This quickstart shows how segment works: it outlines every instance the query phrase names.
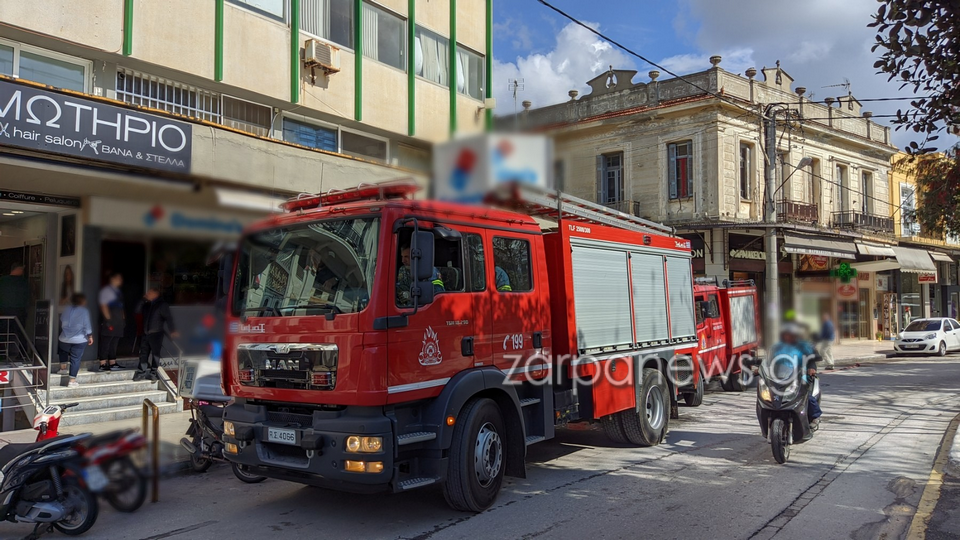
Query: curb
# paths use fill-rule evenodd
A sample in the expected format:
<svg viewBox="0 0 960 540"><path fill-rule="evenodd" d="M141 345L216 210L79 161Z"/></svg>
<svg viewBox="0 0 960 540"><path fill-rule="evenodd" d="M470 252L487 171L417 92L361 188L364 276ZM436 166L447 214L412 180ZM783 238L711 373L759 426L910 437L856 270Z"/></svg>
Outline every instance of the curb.
<svg viewBox="0 0 960 540"><path fill-rule="evenodd" d="M958 438L955 432L953 439L950 443L950 449L948 455L948 460L944 467L944 472L949 475L955 477L960 477L960 444L958 444Z"/></svg>

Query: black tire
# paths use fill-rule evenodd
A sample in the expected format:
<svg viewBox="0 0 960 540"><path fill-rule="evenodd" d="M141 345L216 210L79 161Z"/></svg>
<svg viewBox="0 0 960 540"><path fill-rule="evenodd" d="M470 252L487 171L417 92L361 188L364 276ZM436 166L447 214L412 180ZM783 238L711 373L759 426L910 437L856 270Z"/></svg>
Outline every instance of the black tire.
<svg viewBox="0 0 960 540"><path fill-rule="evenodd" d="M725 379L721 381L721 385L724 391L731 392L742 392L746 389L743 383L743 376L741 371L733 374L729 374Z"/></svg>
<svg viewBox="0 0 960 540"><path fill-rule="evenodd" d="M788 460L790 451L789 448L789 425L781 419L774 419L771 425L770 435L771 439L771 447L774 458L779 464L784 464Z"/></svg>
<svg viewBox="0 0 960 540"><path fill-rule="evenodd" d="M110 484L105 492L104 497L109 504L118 511L130 513L139 509L145 501L147 494L147 479L128 457L124 458L107 464L104 468L107 475L110 480Z"/></svg>
<svg viewBox="0 0 960 540"><path fill-rule="evenodd" d="M687 393L683 394L684 403L689 407L698 407L702 405L704 393L704 376L701 374L696 385L694 393Z"/></svg>
<svg viewBox="0 0 960 540"><path fill-rule="evenodd" d="M601 417L601 424L606 436L614 442L620 444L628 444L629 442L625 432L618 416L619 415L615 413Z"/></svg>
<svg viewBox="0 0 960 540"><path fill-rule="evenodd" d="M524 444L524 441L506 441L504 425L500 409L492 399L478 398L467 403L458 415L449 452L447 477L443 487L444 496L448 504L455 510L470 512L482 512L494 503L500 491L505 467L504 443Z"/></svg>
<svg viewBox="0 0 960 540"><path fill-rule="evenodd" d="M76 477L62 477L62 484L64 492L63 504L68 508L64 519L53 524L56 529L65 535L76 536L83 534L89 530L96 522L99 510L96 496L85 487L81 485Z"/></svg>
<svg viewBox="0 0 960 540"><path fill-rule="evenodd" d="M647 368L643 370L643 376L640 393L639 413L633 409L621 411L618 415L629 442L640 446L655 446L664 441L668 431L671 412L671 399L666 380L661 372L652 368Z"/></svg>
<svg viewBox="0 0 960 540"><path fill-rule="evenodd" d="M207 471L213 465L213 460L203 456L203 452L202 437L200 433L200 429L194 424L193 432L191 433L193 446L196 448L196 451L190 455L190 463L191 467L195 472L202 473Z"/></svg>
<svg viewBox="0 0 960 540"><path fill-rule="evenodd" d="M255 484L264 481L266 477L253 474L245 470L245 466L235 463L231 463L233 472L238 479L249 484Z"/></svg>
<svg viewBox="0 0 960 540"><path fill-rule="evenodd" d="M938 348L938 355L941 357L945 357L947 354L947 348L945 342L941 341Z"/></svg>

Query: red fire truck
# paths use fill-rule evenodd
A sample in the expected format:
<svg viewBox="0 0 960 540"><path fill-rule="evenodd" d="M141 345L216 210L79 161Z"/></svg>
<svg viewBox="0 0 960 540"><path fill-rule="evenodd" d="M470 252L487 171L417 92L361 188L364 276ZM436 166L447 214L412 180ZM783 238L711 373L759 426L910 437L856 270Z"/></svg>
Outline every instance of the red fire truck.
<svg viewBox="0 0 960 540"><path fill-rule="evenodd" d="M696 278L694 287L697 334L699 339L698 362L702 375L692 391L686 391L683 396L687 406L698 406L702 403L704 384L710 380L718 378L724 391L744 391L741 367L741 359L756 357L759 346L759 317L757 288L752 280L738 281L721 281L714 278Z"/></svg>
<svg viewBox="0 0 960 540"><path fill-rule="evenodd" d="M700 370L693 368L697 342L690 244L669 228L565 195L512 185L501 209L410 199L414 189L408 184L389 184L302 198L286 204L287 213L251 226L240 242L229 301L228 328L221 383L235 402L224 410L225 456L245 468L270 477L349 491L408 490L440 482L452 508L479 512L494 503L504 475L524 477L526 446L554 437L557 424L598 420L612 440L646 446L662 442L680 395L697 387Z"/></svg>

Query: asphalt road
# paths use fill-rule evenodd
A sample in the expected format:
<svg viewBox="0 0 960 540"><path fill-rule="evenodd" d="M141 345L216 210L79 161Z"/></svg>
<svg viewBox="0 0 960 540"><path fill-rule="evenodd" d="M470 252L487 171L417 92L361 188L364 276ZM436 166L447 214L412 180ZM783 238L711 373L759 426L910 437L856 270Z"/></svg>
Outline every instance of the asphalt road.
<svg viewBox="0 0 960 540"><path fill-rule="evenodd" d="M527 479L508 479L494 508L476 516L448 510L438 488L397 495L350 495L273 480L254 485L241 484L223 464L204 474L187 474L166 480L161 486L161 501L128 516L104 506L97 524L84 538L137 539L238 538L397 538L418 539L535 538L726 539L905 538L948 423L960 412L960 356L942 359L897 359L822 374L824 424L812 441L794 447L789 464L777 465L767 444L760 436L754 413L755 391L737 394L709 391L701 408L681 408L681 420L673 421L667 443L655 448L637 449L609 443L597 426L574 426L560 431L556 439L529 448ZM18 538L30 532L29 526L3 523L0 527L1 538Z"/></svg>

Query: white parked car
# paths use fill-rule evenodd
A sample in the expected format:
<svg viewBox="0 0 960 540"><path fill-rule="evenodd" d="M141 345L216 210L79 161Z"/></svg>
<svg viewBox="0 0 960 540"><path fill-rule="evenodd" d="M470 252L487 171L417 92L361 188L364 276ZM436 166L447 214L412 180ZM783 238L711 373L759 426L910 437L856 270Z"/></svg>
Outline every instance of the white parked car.
<svg viewBox="0 0 960 540"><path fill-rule="evenodd" d="M895 352L901 354L909 353L914 354L930 354L935 353L943 357L950 351L960 351L960 321L948 318L930 318L928 319L918 319L911 322L897 337L894 344Z"/></svg>

